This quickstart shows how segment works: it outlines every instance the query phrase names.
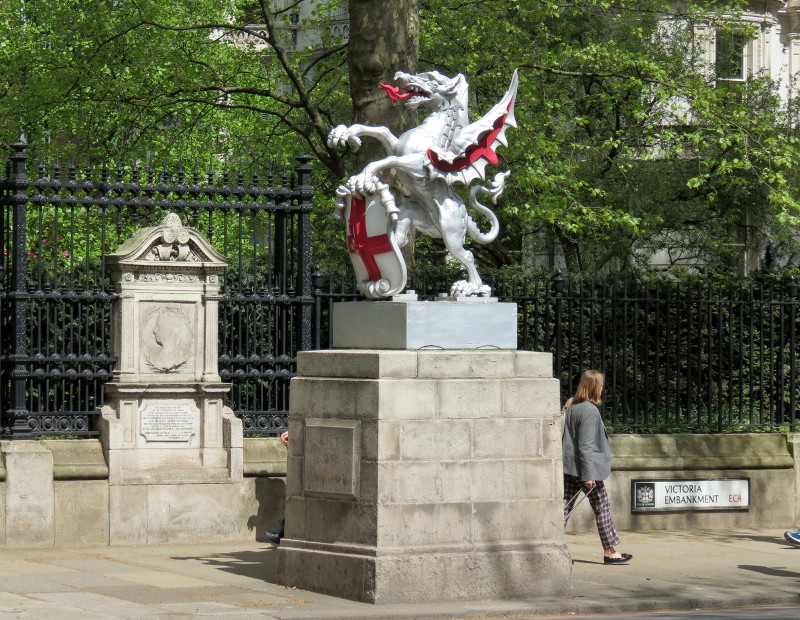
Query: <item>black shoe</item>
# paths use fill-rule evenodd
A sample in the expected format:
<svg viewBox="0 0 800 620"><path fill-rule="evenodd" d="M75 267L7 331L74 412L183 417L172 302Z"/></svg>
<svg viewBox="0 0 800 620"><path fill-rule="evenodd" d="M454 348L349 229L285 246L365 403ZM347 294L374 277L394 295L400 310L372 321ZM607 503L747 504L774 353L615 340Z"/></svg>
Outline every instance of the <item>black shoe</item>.
<svg viewBox="0 0 800 620"><path fill-rule="evenodd" d="M620 558L606 557L604 555L604 564L621 564L629 562L633 556L627 553L622 553Z"/></svg>
<svg viewBox="0 0 800 620"><path fill-rule="evenodd" d="M265 537L271 542L275 544L280 544L281 538L281 537L277 532L273 531L265 533Z"/></svg>

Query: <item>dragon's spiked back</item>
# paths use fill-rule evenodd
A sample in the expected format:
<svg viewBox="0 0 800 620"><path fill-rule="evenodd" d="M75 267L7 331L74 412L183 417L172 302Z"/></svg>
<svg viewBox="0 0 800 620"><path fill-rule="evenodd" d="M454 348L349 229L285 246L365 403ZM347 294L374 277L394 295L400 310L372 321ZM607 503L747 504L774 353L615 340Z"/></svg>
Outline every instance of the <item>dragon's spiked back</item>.
<svg viewBox="0 0 800 620"><path fill-rule="evenodd" d="M519 80L517 70L515 70L509 87L501 100L483 117L454 134L450 144L445 147L432 147L427 153L431 164L428 168L430 179L442 177L450 184L458 182L468 186L474 179L484 179L486 164L498 165L498 158L496 152L497 146L508 146L505 134L507 128L517 126L514 114L514 107Z"/></svg>

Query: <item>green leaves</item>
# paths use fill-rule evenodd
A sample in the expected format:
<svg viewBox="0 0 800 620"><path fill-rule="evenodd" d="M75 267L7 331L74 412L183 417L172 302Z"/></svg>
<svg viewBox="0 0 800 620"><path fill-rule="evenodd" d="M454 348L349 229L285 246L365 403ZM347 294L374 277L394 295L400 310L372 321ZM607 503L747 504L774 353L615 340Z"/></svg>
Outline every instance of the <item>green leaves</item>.
<svg viewBox="0 0 800 620"><path fill-rule="evenodd" d="M691 245L693 254L717 261L744 235L754 245L767 236L787 239L800 214L800 145L793 121L796 111L782 106L775 85L760 75L744 82L715 82L700 62L702 55L694 25L703 23L731 37L756 37L755 28L735 21L743 2L696 5L655 0L419 0L420 34L419 69L465 74L471 86L473 115L482 114L499 100L515 67L522 68L516 111L519 127L508 132L509 147L500 151L501 167L513 171L499 206L507 249L519 250L524 238L551 233L574 269L603 270L633 263L641 248L652 247L665 238ZM342 159L325 147L324 136L332 124L350 121L349 77L344 47L331 27L330 10L339 10L336 1L317 2L315 16L306 0L283 10L269 2L246 0L145 0L110 2L103 0L24 2L17 0L0 5L0 140L9 143L25 130L35 153L85 160L109 157L205 165L211 159L263 161L301 151L312 152L336 178L344 174ZM291 13L302 10L304 26L318 25L312 47L293 51ZM382 5L388 13L400 4L390 0ZM350 24L350 28L375 28L374 24Z"/></svg>
<svg viewBox="0 0 800 620"><path fill-rule="evenodd" d="M698 61L701 52L693 25L704 22L732 36L754 37L753 26L736 22L741 2L700 6L651 0L582 0L566 3L527 0L516 3L514 13L504 13L502 1L467 2L453 0L422 7L423 33L421 56L432 66L466 74L475 95L474 114L483 112L504 85L512 66L523 67L516 111L520 129L509 132L510 148L501 152L501 165L513 171L501 206L509 246L522 236L552 230L571 269L602 270L632 263L635 248L655 247L666 235L710 263L727 260L726 253L745 236L754 247L766 236L788 238L789 225L798 214L800 155L787 111L781 105L775 85L760 76L737 84L714 83ZM580 247L580 260L570 251L570 246Z"/></svg>
<svg viewBox="0 0 800 620"><path fill-rule="evenodd" d="M0 80L20 87L0 100L1 140L10 141L23 126L36 154L93 159L108 157L206 163L212 158L264 158L264 141L270 142L270 152L316 151L319 156L326 155L320 134L320 109L340 107L344 98L334 88L342 73L343 53L320 56L332 45L330 37L323 37L312 50L295 54L282 45L292 45L289 30L277 34L289 20L289 11L261 11L261 27L246 30L254 2L205 0L141 0L126 2L52 0L46 3L5 3L0 8L0 18L13 39L0 66ZM313 25L315 19L306 15L306 25ZM317 74L306 75L312 65Z"/></svg>

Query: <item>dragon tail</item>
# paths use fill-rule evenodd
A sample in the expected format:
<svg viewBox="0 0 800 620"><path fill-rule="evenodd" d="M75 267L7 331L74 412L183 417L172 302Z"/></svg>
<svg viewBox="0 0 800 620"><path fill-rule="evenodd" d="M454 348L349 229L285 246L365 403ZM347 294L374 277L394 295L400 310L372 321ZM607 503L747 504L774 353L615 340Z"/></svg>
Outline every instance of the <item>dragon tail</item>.
<svg viewBox="0 0 800 620"><path fill-rule="evenodd" d="M467 219L467 231L470 237L475 241L482 244L487 244L493 242L497 237L499 233L499 222L496 216L492 210L478 201L476 196L479 192L489 194L494 204L503 192L505 183L505 178L511 173L507 171L495 175L494 179L488 186L478 185L472 187L469 196L469 206L485 216L490 221L490 229L486 232L482 232L476 222L468 214Z"/></svg>

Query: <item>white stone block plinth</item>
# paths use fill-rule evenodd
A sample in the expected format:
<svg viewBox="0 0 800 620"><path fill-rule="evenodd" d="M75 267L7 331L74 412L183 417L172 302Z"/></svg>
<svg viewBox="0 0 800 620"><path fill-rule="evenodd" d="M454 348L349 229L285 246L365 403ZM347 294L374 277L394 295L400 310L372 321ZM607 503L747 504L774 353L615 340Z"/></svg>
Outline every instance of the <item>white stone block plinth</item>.
<svg viewBox="0 0 800 620"><path fill-rule="evenodd" d="M292 380L285 537L279 549L277 577L285 585L360 601L377 603L509 598L562 595L571 588L571 560L564 541L558 382L553 378L550 354L514 351L404 351L335 350L299 353L298 376Z"/></svg>
<svg viewBox="0 0 800 620"><path fill-rule="evenodd" d="M484 348L517 349L517 306L513 303L500 303L495 299L474 298L470 301L368 301L338 302L333 305L332 326L332 346L338 349L419 349L425 348L456 349L480 349Z"/></svg>

